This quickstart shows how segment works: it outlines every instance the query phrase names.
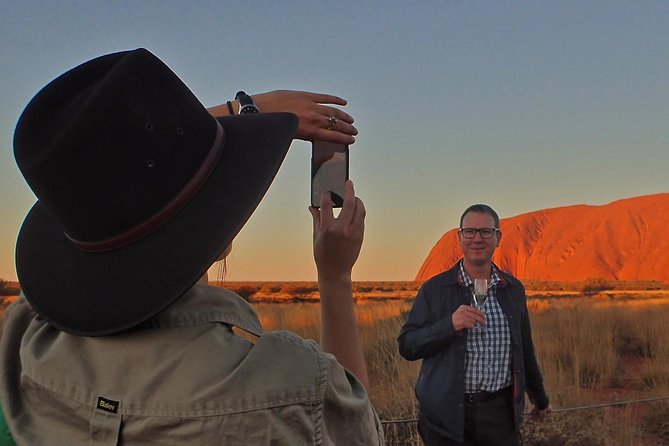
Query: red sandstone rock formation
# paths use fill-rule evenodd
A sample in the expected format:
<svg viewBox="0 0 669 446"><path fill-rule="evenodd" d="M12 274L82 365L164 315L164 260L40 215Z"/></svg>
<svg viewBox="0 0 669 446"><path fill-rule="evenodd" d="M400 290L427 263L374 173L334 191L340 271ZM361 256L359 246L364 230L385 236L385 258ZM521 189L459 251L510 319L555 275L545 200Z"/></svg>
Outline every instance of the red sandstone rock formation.
<svg viewBox="0 0 669 446"><path fill-rule="evenodd" d="M599 278L619 280L669 280L669 192L620 200L603 206L578 205L541 210L501 220L501 228L503 236L494 258L495 263L503 269L522 279L536 279L548 281L580 281L592 278ZM452 266L462 256L457 237L457 229L452 229L443 235L432 249L416 276L416 281L423 281Z"/></svg>

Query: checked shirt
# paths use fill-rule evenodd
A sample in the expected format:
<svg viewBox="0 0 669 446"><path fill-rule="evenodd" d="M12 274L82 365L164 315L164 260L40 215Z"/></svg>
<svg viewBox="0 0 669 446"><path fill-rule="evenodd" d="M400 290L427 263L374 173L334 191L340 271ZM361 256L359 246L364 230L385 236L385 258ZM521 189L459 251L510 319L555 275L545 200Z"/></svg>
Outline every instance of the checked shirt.
<svg viewBox="0 0 669 446"><path fill-rule="evenodd" d="M494 392L507 387L511 385L511 337L507 319L500 306L497 299L497 287L501 279L494 265L492 269L491 284L488 290L488 298L485 303L484 308L487 324L477 329L468 329L465 360L465 391L468 393L485 391ZM460 262L459 271L463 283L473 291L473 282L464 269L462 262Z"/></svg>

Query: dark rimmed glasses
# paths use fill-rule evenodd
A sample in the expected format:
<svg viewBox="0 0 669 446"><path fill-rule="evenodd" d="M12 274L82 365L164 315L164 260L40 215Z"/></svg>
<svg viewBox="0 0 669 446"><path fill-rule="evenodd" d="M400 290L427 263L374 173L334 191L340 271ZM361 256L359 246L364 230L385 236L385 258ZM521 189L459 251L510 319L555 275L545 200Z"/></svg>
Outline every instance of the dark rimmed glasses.
<svg viewBox="0 0 669 446"><path fill-rule="evenodd" d="M497 233L498 229L494 228L461 228L460 233L464 238L471 239L475 238L477 231L483 239L488 239L493 237Z"/></svg>

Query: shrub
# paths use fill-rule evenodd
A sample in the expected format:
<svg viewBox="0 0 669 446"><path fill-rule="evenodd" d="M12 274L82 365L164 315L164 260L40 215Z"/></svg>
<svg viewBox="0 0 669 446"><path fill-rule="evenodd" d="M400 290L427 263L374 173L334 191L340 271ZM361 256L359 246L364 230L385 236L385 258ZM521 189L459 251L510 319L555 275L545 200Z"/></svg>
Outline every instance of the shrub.
<svg viewBox="0 0 669 446"><path fill-rule="evenodd" d="M4 280L5 279L0 279L0 296L16 296L20 294L20 286L16 282L12 282Z"/></svg>
<svg viewBox="0 0 669 446"><path fill-rule="evenodd" d="M254 295L259 291L260 287L256 286L245 285L237 288L234 291L245 300L249 301L252 296Z"/></svg>
<svg viewBox="0 0 669 446"><path fill-rule="evenodd" d="M580 290L583 294L588 295L592 295L597 294L604 291L614 289L614 286L608 280L601 278L595 278L593 279L589 279L582 285Z"/></svg>
<svg viewBox="0 0 669 446"><path fill-rule="evenodd" d="M275 294L281 292L282 288L282 285L279 285L276 284L272 285L266 285L262 287L261 291L265 294Z"/></svg>
<svg viewBox="0 0 669 446"><path fill-rule="evenodd" d="M305 296L318 291L318 284L297 284L287 283L282 289L282 291L290 295L297 296Z"/></svg>

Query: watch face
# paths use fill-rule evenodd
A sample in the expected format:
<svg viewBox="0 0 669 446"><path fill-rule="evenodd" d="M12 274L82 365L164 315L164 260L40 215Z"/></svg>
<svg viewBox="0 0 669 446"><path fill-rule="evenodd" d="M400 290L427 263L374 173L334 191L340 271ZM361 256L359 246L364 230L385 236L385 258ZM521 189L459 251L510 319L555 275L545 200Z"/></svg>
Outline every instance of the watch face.
<svg viewBox="0 0 669 446"><path fill-rule="evenodd" d="M242 114L255 113L259 113L259 111L257 107L253 105L246 105L241 108L239 113Z"/></svg>

